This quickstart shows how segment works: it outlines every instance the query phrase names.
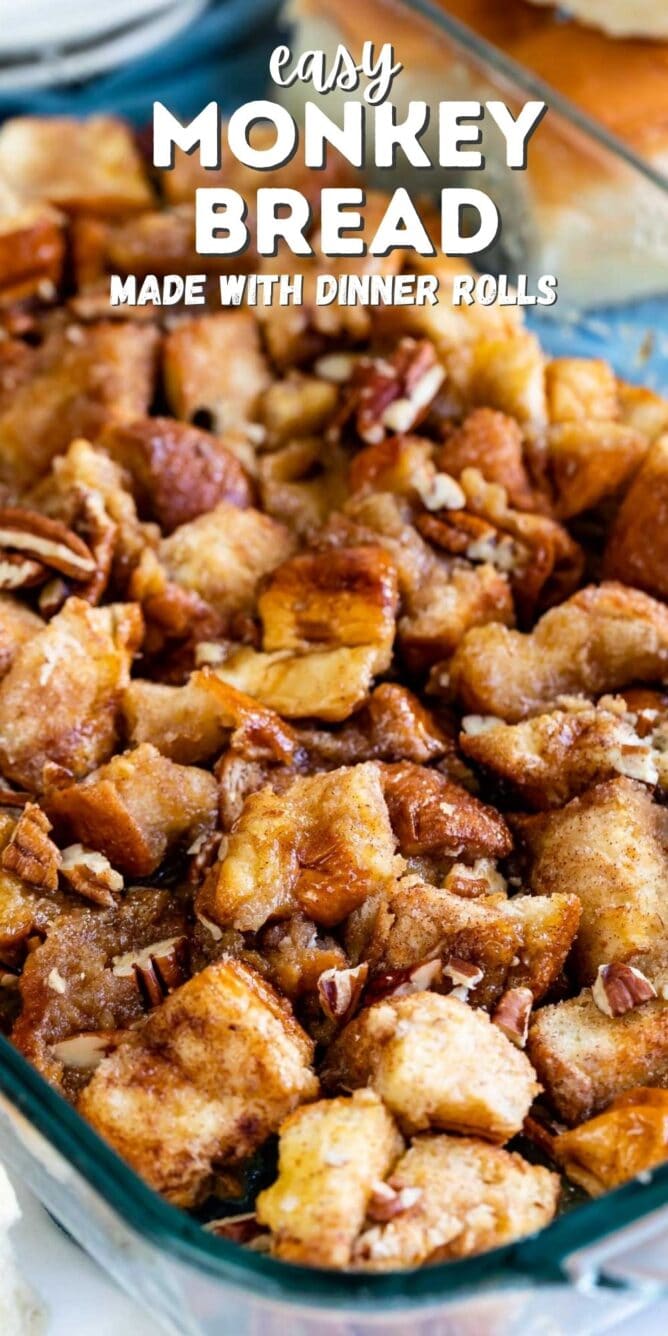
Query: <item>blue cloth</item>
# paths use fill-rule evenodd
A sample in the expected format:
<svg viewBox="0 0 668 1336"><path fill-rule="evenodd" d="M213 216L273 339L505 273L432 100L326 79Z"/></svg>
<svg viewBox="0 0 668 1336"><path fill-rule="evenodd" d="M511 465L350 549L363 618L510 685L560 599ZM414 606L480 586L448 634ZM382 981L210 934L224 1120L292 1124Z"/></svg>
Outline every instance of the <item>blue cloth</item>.
<svg viewBox="0 0 668 1336"><path fill-rule="evenodd" d="M611 363L617 375L630 382L640 384L664 394L668 394L668 296L637 300L628 304L586 312L579 316L559 313L559 303L551 310L529 314L527 321L552 356L600 357Z"/></svg>
<svg viewBox="0 0 668 1336"><path fill-rule="evenodd" d="M0 118L25 113L87 115L97 111L120 115L141 126L151 121L153 100L161 100L180 118L193 117L210 99L220 102L225 112L262 93L266 87L268 58L272 48L286 36L277 26L281 0L214 0L191 24L166 43L122 67L78 84L46 89L3 92L0 69Z"/></svg>

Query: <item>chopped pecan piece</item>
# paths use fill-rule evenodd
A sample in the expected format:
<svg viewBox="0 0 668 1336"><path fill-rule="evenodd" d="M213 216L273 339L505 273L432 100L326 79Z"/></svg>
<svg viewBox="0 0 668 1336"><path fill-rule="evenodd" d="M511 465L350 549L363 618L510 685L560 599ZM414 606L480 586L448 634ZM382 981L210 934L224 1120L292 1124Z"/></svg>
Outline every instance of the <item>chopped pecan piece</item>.
<svg viewBox="0 0 668 1336"><path fill-rule="evenodd" d="M167 995L189 978L189 953L187 937L183 935L166 939L148 946L139 951L129 951L112 959L112 971L118 978L134 977L148 1007L159 1006Z"/></svg>
<svg viewBox="0 0 668 1336"><path fill-rule="evenodd" d="M596 979L592 987L592 996L599 1010L611 1018L616 1018L657 997L657 992L654 986L639 969L622 962L614 962L598 966Z"/></svg>
<svg viewBox="0 0 668 1336"><path fill-rule="evenodd" d="M438 958L421 961L410 967L385 972L375 977L369 985L367 999L369 1003L376 1002L389 997L396 998L428 990L438 981L442 973L442 963Z"/></svg>
<svg viewBox="0 0 668 1336"><path fill-rule="evenodd" d="M113 869L108 859L102 853L85 848L81 843L68 846L62 852L60 874L76 893L97 904L110 908L114 903L114 894L123 890L124 880L122 874Z"/></svg>
<svg viewBox="0 0 668 1336"><path fill-rule="evenodd" d="M422 1188L407 1186L396 1189L389 1183L380 1181L374 1185L367 1207L367 1218L375 1222L384 1223L398 1215L414 1209L422 1196Z"/></svg>
<svg viewBox="0 0 668 1336"><path fill-rule="evenodd" d="M0 864L5 871L13 873L31 885L48 892L56 892L58 885L58 871L61 859L60 851L49 837L51 825L46 815L37 804L27 803L7 845L0 856Z"/></svg>
<svg viewBox="0 0 668 1336"><path fill-rule="evenodd" d="M38 561L28 556L24 556L14 552L1 552L0 557L0 589L5 591L27 588L39 583L47 576L46 568Z"/></svg>
<svg viewBox="0 0 668 1336"><path fill-rule="evenodd" d="M492 1015L492 1020L517 1047L524 1048L527 1041L530 1017L534 999L532 991L528 988L522 987L508 989L501 997Z"/></svg>
<svg viewBox="0 0 668 1336"><path fill-rule="evenodd" d="M25 508L4 506L0 508L0 549L8 554L17 553L74 580L82 580L92 576L95 570L95 560L90 550L80 537L59 521L51 519L37 511Z"/></svg>
<svg viewBox="0 0 668 1336"><path fill-rule="evenodd" d="M116 1048L125 1031L98 1031L86 1032L70 1036L53 1044L50 1049L56 1060L66 1068L72 1068L82 1071L93 1071L106 1056Z"/></svg>
<svg viewBox="0 0 668 1336"><path fill-rule="evenodd" d="M239 1244L250 1245L255 1245L254 1250L259 1250L258 1245L260 1240L270 1240L269 1232L259 1225L255 1211L234 1215L207 1222L204 1228L218 1237L224 1238Z"/></svg>
<svg viewBox="0 0 668 1336"><path fill-rule="evenodd" d="M318 993L322 1010L329 1019L343 1025L354 1015L360 1000L368 976L369 966L364 962L354 968L346 969L338 969L334 968L323 971L318 981Z"/></svg>
<svg viewBox="0 0 668 1336"><path fill-rule="evenodd" d="M368 444L377 444L389 433L403 433L411 431L427 414L431 403L442 383L445 373L443 367L438 363L433 345L428 341L406 337L400 341L394 353L388 358L361 358L357 361L340 411L332 429L335 434L352 417L360 438Z"/></svg>

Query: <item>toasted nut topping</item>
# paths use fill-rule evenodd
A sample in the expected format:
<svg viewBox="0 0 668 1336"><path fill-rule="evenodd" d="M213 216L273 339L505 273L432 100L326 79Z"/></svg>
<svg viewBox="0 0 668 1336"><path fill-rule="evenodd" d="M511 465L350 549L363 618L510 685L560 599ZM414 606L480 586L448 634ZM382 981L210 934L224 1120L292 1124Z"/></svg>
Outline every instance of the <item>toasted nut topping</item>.
<svg viewBox="0 0 668 1336"><path fill-rule="evenodd" d="M59 576L51 579L44 585L39 594L38 603L39 610L42 616L49 619L61 610L70 593L70 589L65 581Z"/></svg>
<svg viewBox="0 0 668 1336"><path fill-rule="evenodd" d="M0 807L4 806L15 807L23 807L32 800L28 793L15 790L2 786L0 789Z"/></svg>
<svg viewBox="0 0 668 1336"><path fill-rule="evenodd" d="M114 892L121 892L124 884L123 876L111 866L108 859L101 853L87 849L81 844L73 844L62 851L61 876L67 881L74 891L95 903L108 907L114 904Z"/></svg>
<svg viewBox="0 0 668 1336"><path fill-rule="evenodd" d="M319 977L317 986L321 1007L327 1017L333 1021L344 1023L351 1019L357 1009L368 975L368 964L364 962L354 968L348 969L332 968L324 971Z"/></svg>
<svg viewBox="0 0 668 1336"><path fill-rule="evenodd" d="M592 988L592 996L599 1010L614 1019L658 996L654 986L640 970L623 963L614 962L599 966L596 979Z"/></svg>
<svg viewBox="0 0 668 1336"><path fill-rule="evenodd" d="M112 971L118 977L134 977L148 1007L158 1006L169 993L186 981L189 976L188 953L188 939L184 936L177 936L151 945L139 951L125 953L112 958Z"/></svg>
<svg viewBox="0 0 668 1336"><path fill-rule="evenodd" d="M34 887L53 893L58 888L58 872L61 856L57 847L49 837L51 824L39 805L28 803L21 814L10 840L0 857L0 865L3 869L16 875Z"/></svg>
<svg viewBox="0 0 668 1336"><path fill-rule="evenodd" d="M388 1221L400 1214L404 1214L415 1207L422 1196L422 1188L405 1186L397 1191L390 1183L379 1182L374 1185L366 1212L368 1219L381 1223Z"/></svg>
<svg viewBox="0 0 668 1336"><path fill-rule="evenodd" d="M268 1231L258 1224L255 1212L246 1213L222 1218L208 1222L203 1228L218 1237L225 1238L240 1244L256 1243L259 1239L266 1239L268 1246L270 1238Z"/></svg>
<svg viewBox="0 0 668 1336"><path fill-rule="evenodd" d="M437 472L420 491L421 499L426 509L432 511L443 509L459 510L466 506L466 496L459 483L447 473Z"/></svg>
<svg viewBox="0 0 668 1336"><path fill-rule="evenodd" d="M368 987L367 1002L371 1003L387 997L399 997L427 990L442 976L442 962L438 959L430 959L406 968L388 972L377 976Z"/></svg>
<svg viewBox="0 0 668 1336"><path fill-rule="evenodd" d="M40 582L46 575L46 569L40 562L28 557L13 553L0 553L0 590L12 590L29 587Z"/></svg>
<svg viewBox="0 0 668 1336"><path fill-rule="evenodd" d="M469 991L482 981L485 972L480 967L471 962L460 959L456 957L451 957L443 965L442 970L444 979L452 981L453 991L465 1001Z"/></svg>
<svg viewBox="0 0 668 1336"><path fill-rule="evenodd" d="M437 361L433 345L427 340L419 341L409 337L401 340L391 358L359 357L348 385L340 411L329 433L334 437L346 421L352 416L359 436L368 444L379 444L388 432L407 433L424 417L444 378L444 370Z"/></svg>
<svg viewBox="0 0 668 1336"><path fill-rule="evenodd" d="M96 563L90 550L80 537L59 521L50 519L39 512L18 507L0 507L0 549L9 553L16 552L73 579L86 579L94 574Z"/></svg>
<svg viewBox="0 0 668 1336"><path fill-rule="evenodd" d="M102 1059L116 1048L124 1032L120 1031L101 1031L97 1032L87 1032L72 1036L51 1045L51 1051L54 1057L66 1067L79 1070L92 1071L98 1066Z"/></svg>
<svg viewBox="0 0 668 1336"><path fill-rule="evenodd" d="M529 988L518 987L507 990L500 999L492 1015L491 1019L517 1047L524 1048L527 1040L530 1017L533 1004L533 994Z"/></svg>
<svg viewBox="0 0 668 1336"><path fill-rule="evenodd" d="M67 990L67 982L56 968L54 967L50 972L47 978L47 985L55 992L61 995L65 994Z"/></svg>

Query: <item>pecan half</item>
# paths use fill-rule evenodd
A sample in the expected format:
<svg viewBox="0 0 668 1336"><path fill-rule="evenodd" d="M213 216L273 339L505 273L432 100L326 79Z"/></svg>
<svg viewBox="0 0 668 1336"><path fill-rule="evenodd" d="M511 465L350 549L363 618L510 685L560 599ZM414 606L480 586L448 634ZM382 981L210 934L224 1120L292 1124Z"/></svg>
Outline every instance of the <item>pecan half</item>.
<svg viewBox="0 0 668 1336"><path fill-rule="evenodd" d="M123 1035L124 1031L99 1031L79 1033L50 1045L53 1056L66 1067L84 1071L93 1071L103 1059L117 1047Z"/></svg>
<svg viewBox="0 0 668 1336"><path fill-rule="evenodd" d="M108 514L102 496L92 489L81 488L78 508L75 520L78 530L84 535L94 562L94 571L78 593L92 605L97 605L105 591L110 578L115 550L118 527Z"/></svg>
<svg viewBox="0 0 668 1336"><path fill-rule="evenodd" d="M147 1006L154 1007L159 1005L169 993L186 981L189 976L189 953L187 936L177 936L153 944L139 951L128 952L112 958L112 972L118 977L134 977Z"/></svg>
<svg viewBox="0 0 668 1336"><path fill-rule="evenodd" d="M415 1208L422 1196L422 1188L408 1186L397 1189L389 1183L378 1181L373 1187L366 1211L367 1218L376 1222L384 1223Z"/></svg>
<svg viewBox="0 0 668 1336"><path fill-rule="evenodd" d="M97 904L107 907L115 905L114 894L122 890L124 883L123 875L113 869L108 859L101 853L87 849L81 844L73 844L62 851L61 875L76 893Z"/></svg>
<svg viewBox="0 0 668 1336"><path fill-rule="evenodd" d="M46 815L37 804L27 803L8 842L0 857L0 866L36 888L50 892L56 891L58 886L58 874L61 858L60 852L48 835L52 827Z"/></svg>
<svg viewBox="0 0 668 1336"><path fill-rule="evenodd" d="M326 970L319 976L317 986L320 1004L326 1016L331 1020L342 1024L351 1019L357 1009L368 975L368 964L364 962L354 968L344 969L331 968Z"/></svg>
<svg viewBox="0 0 668 1336"><path fill-rule="evenodd" d="M412 966L380 974L372 980L367 991L366 1002L370 1004L388 997L399 997L427 990L442 977L442 963L440 959L431 959L419 962Z"/></svg>
<svg viewBox="0 0 668 1336"><path fill-rule="evenodd" d="M657 992L654 986L640 970L624 963L613 962L598 967L597 976L592 988L593 1000L600 1011L612 1018L616 1018L637 1007L657 997Z"/></svg>
<svg viewBox="0 0 668 1336"><path fill-rule="evenodd" d="M501 997L491 1017L492 1020L517 1047L524 1048L527 1040L531 1012L533 1004L533 995L530 989L522 987L508 989Z"/></svg>
<svg viewBox="0 0 668 1336"><path fill-rule="evenodd" d="M85 580L94 574L96 563L90 550L80 537L60 521L51 519L39 512L27 508L6 506L0 508L0 550L4 553L17 553L75 580Z"/></svg>

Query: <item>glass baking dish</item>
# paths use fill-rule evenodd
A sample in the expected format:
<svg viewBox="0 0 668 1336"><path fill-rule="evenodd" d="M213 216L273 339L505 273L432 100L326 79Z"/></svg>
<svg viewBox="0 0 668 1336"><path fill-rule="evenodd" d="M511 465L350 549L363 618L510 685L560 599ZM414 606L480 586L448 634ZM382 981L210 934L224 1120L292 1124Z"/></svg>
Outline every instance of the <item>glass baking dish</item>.
<svg viewBox="0 0 668 1336"><path fill-rule="evenodd" d="M286 1265L208 1234L196 1220L166 1203L137 1177L4 1038L0 1038L0 1157L23 1177L56 1219L129 1291L154 1313L156 1325L181 1336L279 1336L355 1336L369 1332L439 1336L450 1331L472 1336L543 1330L547 1308L553 1333L601 1331L668 1290L668 1165L600 1199L572 1207L538 1236L473 1259L388 1276L343 1274ZM475 182L498 199L504 218L501 248L484 259L484 269L532 275L547 270L559 272L561 296L555 308L530 317L548 351L605 356L627 380L668 388L668 184L512 62L424 0L410 6L390 0L360 0L345 8L327 0L303 0L288 16L295 25L293 49L326 48L333 52L339 40L358 52L363 41L392 42L405 69L392 93L399 106L413 95L431 102L450 97L499 98L515 106L530 97L541 96L551 107L530 148L526 172L508 172L492 139L486 142L487 166ZM445 177L438 169L417 181L399 169L378 180L386 190L402 183L420 191L440 189ZM558 271L555 235L559 235L565 267ZM292 103L314 94L310 88L290 97ZM326 102L330 115L337 101L333 93Z"/></svg>

